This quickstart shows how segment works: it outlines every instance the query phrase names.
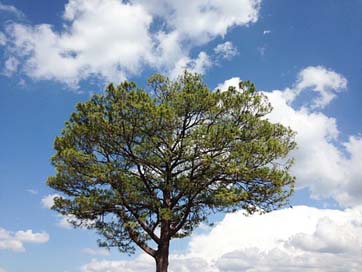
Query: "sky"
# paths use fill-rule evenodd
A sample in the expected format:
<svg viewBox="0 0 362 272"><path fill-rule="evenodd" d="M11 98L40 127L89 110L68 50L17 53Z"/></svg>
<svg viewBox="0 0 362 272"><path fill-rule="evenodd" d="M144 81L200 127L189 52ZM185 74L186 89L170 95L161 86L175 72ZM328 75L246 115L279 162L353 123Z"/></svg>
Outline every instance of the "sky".
<svg viewBox="0 0 362 272"><path fill-rule="evenodd" d="M61 1L31 0L2 0L0 5L0 182L0 272L128 272L154 271L154 261L138 250L134 256L121 255L115 248L109 251L97 247L97 236L93 230L72 229L66 219L50 210L55 192L46 186L46 179L55 172L49 160L53 153L53 140L60 132L78 102L87 101L93 93L102 93L107 83L133 80L143 88L148 77L159 71L173 79L184 69L203 74L205 81L211 90L237 84L241 80L250 80L256 84L257 89L265 93L274 107L269 119L289 126L297 132L298 149L291 154L296 160L291 172L296 178L296 191L290 201L292 206L264 215L244 216L242 211L227 215L217 214L212 218L217 222L212 228L202 224L188 239L172 242L170 272L203 271L209 272L256 271L362 271L362 109L361 105L362 74L362 1L312 0L281 0L277 1L247 0L185 0L181 1L151 0L77 0Z"/></svg>

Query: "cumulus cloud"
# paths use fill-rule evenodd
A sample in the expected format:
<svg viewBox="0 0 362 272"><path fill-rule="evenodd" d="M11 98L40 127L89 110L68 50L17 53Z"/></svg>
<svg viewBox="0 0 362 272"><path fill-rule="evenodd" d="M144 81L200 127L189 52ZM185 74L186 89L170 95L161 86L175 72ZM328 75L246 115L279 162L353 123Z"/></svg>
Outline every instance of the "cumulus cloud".
<svg viewBox="0 0 362 272"><path fill-rule="evenodd" d="M41 199L42 206L45 208L51 209L51 208L54 204L54 199L55 197L59 197L59 195L57 194L50 194L46 196Z"/></svg>
<svg viewBox="0 0 362 272"><path fill-rule="evenodd" d="M183 57L179 59L176 63L174 67L170 72L170 76L171 78L175 78L179 75L186 69L191 72L203 74L206 70L212 66L212 61L208 54L203 51L199 53L198 57L194 59L187 57Z"/></svg>
<svg viewBox="0 0 362 272"><path fill-rule="evenodd" d="M362 242L361 235L362 227L360 217L362 211L361 207L342 211L336 210L321 210L308 207L298 206L291 210L283 210L269 214L263 218L251 217L250 221L256 220L252 223L236 224L244 233L246 228L246 234L236 233L237 229L233 230L235 235L231 237L247 236L251 233L247 231L256 232L267 241L261 245L251 240L256 237L249 237L243 240L250 247L245 247L240 244L217 259L215 264L220 271L341 271L358 271L362 266L361 256ZM225 226L219 225L220 231L233 231ZM225 218L221 224L229 223L230 218ZM206 238L213 237L212 231ZM247 228L254 225L253 229Z"/></svg>
<svg viewBox="0 0 362 272"><path fill-rule="evenodd" d="M311 111L307 108L294 109L288 102L284 92L280 91L274 91L268 94L270 100L275 110L270 114L269 118L273 121L282 123L288 125L298 133L296 138L299 148L292 154L296 160L295 166L292 168L292 172L297 178L297 187L308 187L315 198L326 198L331 197L338 201L342 206L348 206L361 204L362 186L361 182L362 176L361 171L355 169L361 169L362 165L358 153L362 144L362 139L353 135L345 142L339 140L339 131L336 119L328 116L321 112L317 111Z"/></svg>
<svg viewBox="0 0 362 272"><path fill-rule="evenodd" d="M209 1L203 0L180 2L175 1L155 0L148 1L136 0L125 2L118 0L70 0L65 6L63 17L64 28L57 32L51 25L43 24L34 26L16 23L10 24L7 28L8 42L6 47L8 55L21 63L15 66L28 76L35 79L57 80L76 88L80 81L93 76L109 81L119 81L141 72L142 68L146 66L173 74L181 69L187 68L197 72L203 72L210 64L210 59L206 52L200 51L194 58L190 53L193 48L204 44L219 36L223 37L232 26L244 26L257 21L260 7L260 0L222 1L215 0Z"/></svg>
<svg viewBox="0 0 362 272"><path fill-rule="evenodd" d="M156 0L134 0L131 2L142 4L149 12L155 16L163 18L167 24L173 31L177 31L185 39L190 40L198 44L202 44L211 40L218 36L223 37L232 26L241 26L256 22L258 18L261 0L226 0L222 1L216 0L192 0L178 1Z"/></svg>
<svg viewBox="0 0 362 272"><path fill-rule="evenodd" d="M292 99L303 91L310 89L318 94L317 98L312 101L311 108L323 108L329 104L336 96L337 93L346 89L347 85L347 81L345 77L333 71L322 66L309 66L301 71L298 75L298 78L295 87L288 91L292 93Z"/></svg>
<svg viewBox="0 0 362 272"><path fill-rule="evenodd" d="M362 266L361 252L362 248L362 207L356 207L352 209L341 210L326 210L303 206L297 206L292 209L284 209L264 215L245 216L242 211L226 215L224 219L215 226L209 233L192 236L185 253L171 254L170 271L174 272L179 271L189 272L194 271L216 272L243 271L249 272L260 271L332 271L336 272L349 271L358 271ZM111 272L130 271L134 272L141 271L154 271L154 261L143 253L134 260L130 261L113 261L93 259L90 263L83 266L82 272L90 272L107 271Z"/></svg>
<svg viewBox="0 0 362 272"><path fill-rule="evenodd" d="M222 91L224 91L228 89L228 87L232 87L239 88L239 84L241 80L239 77L234 77L226 80L222 83L217 86L216 89L218 89Z"/></svg>
<svg viewBox="0 0 362 272"><path fill-rule="evenodd" d="M238 51L236 47L234 46L232 42L228 41L226 41L226 42L218 44L214 49L215 54L220 58L227 59L229 60L238 55Z"/></svg>
<svg viewBox="0 0 362 272"><path fill-rule="evenodd" d="M37 244L49 242L48 241L49 239L49 235L45 232L43 232L35 233L31 230L12 232L2 228L0 228L0 250L9 250L17 252L24 252L25 250L24 243L39 243Z"/></svg>
<svg viewBox="0 0 362 272"><path fill-rule="evenodd" d="M279 122L290 127L297 132L296 140L299 148L291 154L297 160L291 171L297 178L297 188L308 187L313 198L334 198L341 206L352 206L362 204L362 174L360 170L362 166L362 141L360 137L351 135L346 142L339 139L340 132L336 119L323 113L320 108L328 105L339 91L346 89L347 81L342 75L321 66L310 66L299 72L294 87L269 92L265 92L274 108L272 113L267 117L274 122ZM293 102L297 101L298 95L309 90L309 87L320 96L312 99L312 108L310 101L304 101L301 107L297 108L293 106ZM225 89L229 86L238 86L240 78L234 77L219 85L218 89Z"/></svg>
<svg viewBox="0 0 362 272"><path fill-rule="evenodd" d="M66 26L64 32L57 32L53 30L52 26L45 24L33 26L20 24L8 25L7 32L14 41L10 50L24 61L23 70L28 76L38 79L49 79L58 80L74 86L81 80L86 78L93 74L109 80L119 80L124 79L126 73L136 73L143 62L147 60L152 44L148 31L152 18L141 5L124 4L120 1L115 0L103 1L94 0L88 1L70 0L66 6L63 18Z"/></svg>

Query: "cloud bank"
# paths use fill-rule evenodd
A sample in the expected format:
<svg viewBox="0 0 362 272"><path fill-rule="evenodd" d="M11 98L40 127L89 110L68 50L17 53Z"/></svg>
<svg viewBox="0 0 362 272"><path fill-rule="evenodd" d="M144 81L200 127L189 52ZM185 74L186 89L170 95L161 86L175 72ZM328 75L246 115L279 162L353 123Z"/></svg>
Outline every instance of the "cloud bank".
<svg viewBox="0 0 362 272"><path fill-rule="evenodd" d="M170 258L170 271L175 272L181 271L185 272L200 271L210 272L243 271L247 272L262 271L293 271L297 272L314 271L323 271L334 272L353 271L357 272L362 266L361 252L362 248L362 207L357 207L343 211L335 210L326 210L302 206L297 206L292 209L286 209L275 211L265 215L257 215L245 217L241 211L228 215L209 232L205 234L193 235L188 245L186 252L181 254L173 254ZM114 261L94 259L82 267L82 272L93 272L104 271L113 272L128 271L132 272L145 271L153 271L154 267L153 260L146 255L142 254L133 261Z"/></svg>

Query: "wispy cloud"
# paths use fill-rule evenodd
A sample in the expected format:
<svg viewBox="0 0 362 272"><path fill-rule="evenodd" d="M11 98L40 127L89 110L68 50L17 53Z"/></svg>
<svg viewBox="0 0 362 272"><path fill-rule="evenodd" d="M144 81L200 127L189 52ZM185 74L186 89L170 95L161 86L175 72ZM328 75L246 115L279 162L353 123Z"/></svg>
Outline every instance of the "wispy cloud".
<svg viewBox="0 0 362 272"><path fill-rule="evenodd" d="M108 249L104 248L99 248L95 249L89 248L85 248L81 251L86 254L95 256L97 255L104 256L108 256L110 253Z"/></svg>
<svg viewBox="0 0 362 272"><path fill-rule="evenodd" d="M9 13L14 15L20 19L20 18L24 18L25 17L24 13L15 7L11 5L7 5L2 3L1 1L0 4L0 12L4 12Z"/></svg>
<svg viewBox="0 0 362 272"><path fill-rule="evenodd" d="M34 189L27 189L27 192L33 195L37 195L38 193L38 191Z"/></svg>

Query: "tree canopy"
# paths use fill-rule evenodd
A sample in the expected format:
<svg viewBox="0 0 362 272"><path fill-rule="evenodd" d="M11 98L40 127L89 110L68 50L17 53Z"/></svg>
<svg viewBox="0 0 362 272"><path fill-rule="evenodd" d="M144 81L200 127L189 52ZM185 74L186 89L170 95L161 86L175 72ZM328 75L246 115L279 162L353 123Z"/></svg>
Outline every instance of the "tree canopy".
<svg viewBox="0 0 362 272"><path fill-rule="evenodd" d="M56 169L56 174L48 179L48 185L63 194L56 198L53 208L64 215L71 215L75 226L81 225L96 229L101 237L100 246L117 247L123 252L133 253L136 245L156 259L157 271L167 271L170 239L187 236L202 222L207 220L209 214L216 211L227 212L243 209L250 214L257 211L268 212L286 204L293 190L294 178L288 172L292 162L287 155L296 146L292 129L271 122L266 118L272 109L265 96L257 90L251 82L240 82L239 88L230 87L226 90L209 90L200 75L186 72L174 81L158 74L151 77L146 90L137 87L135 83L126 81L117 86L110 84L104 94L96 94L87 102L78 104L62 132L55 140L54 147L56 152L51 160Z"/></svg>

